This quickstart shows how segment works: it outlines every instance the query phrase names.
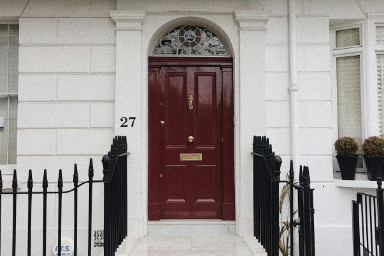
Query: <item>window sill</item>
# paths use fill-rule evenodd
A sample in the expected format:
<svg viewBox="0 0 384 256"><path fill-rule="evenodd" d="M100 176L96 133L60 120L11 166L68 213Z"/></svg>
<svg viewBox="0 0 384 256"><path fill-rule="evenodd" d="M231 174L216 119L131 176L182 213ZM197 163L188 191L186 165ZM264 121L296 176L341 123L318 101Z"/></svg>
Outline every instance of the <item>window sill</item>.
<svg viewBox="0 0 384 256"><path fill-rule="evenodd" d="M334 183L336 187L347 188L364 188L373 189L377 189L377 181L359 180L335 180L335 183Z"/></svg>

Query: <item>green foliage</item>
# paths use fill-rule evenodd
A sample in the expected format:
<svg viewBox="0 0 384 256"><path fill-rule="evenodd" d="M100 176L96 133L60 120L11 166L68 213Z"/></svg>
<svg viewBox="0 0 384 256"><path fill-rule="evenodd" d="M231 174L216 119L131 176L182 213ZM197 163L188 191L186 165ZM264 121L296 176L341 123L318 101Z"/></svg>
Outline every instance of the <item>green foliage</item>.
<svg viewBox="0 0 384 256"><path fill-rule="evenodd" d="M350 156L355 155L358 149L358 145L355 139L350 137L344 137L337 139L335 143L334 144L337 155L342 156Z"/></svg>
<svg viewBox="0 0 384 256"><path fill-rule="evenodd" d="M364 140L364 142L362 146L362 148L364 155L372 157L384 157L384 139L376 136L372 136Z"/></svg>

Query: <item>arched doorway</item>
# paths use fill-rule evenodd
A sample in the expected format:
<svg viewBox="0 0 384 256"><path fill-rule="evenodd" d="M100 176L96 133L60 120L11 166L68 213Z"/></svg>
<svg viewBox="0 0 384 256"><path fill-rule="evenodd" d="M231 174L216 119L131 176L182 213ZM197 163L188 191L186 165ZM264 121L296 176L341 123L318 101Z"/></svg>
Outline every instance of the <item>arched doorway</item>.
<svg viewBox="0 0 384 256"><path fill-rule="evenodd" d="M234 187L234 143L233 120L233 61L227 48L219 36L209 29L201 26L187 24L173 28L158 39L152 50L152 54L149 58L148 97L148 145L149 149L148 202L148 220L154 220L176 218L184 218L199 219L204 218L234 220L235 216Z"/></svg>

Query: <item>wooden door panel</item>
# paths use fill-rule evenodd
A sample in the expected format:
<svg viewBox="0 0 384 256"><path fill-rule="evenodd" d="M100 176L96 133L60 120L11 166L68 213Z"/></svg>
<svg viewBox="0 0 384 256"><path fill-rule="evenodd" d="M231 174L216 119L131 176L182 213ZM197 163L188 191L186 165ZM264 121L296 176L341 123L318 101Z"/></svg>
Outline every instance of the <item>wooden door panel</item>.
<svg viewBox="0 0 384 256"><path fill-rule="evenodd" d="M216 167L218 166L212 165L196 165L195 169L196 175L196 203L215 203L216 201L215 189L217 184L216 184L215 180L217 179L216 174Z"/></svg>
<svg viewBox="0 0 384 256"><path fill-rule="evenodd" d="M185 203L186 199L185 190L184 191L185 185L185 178L187 169L185 165L167 165L166 167L165 184L166 182L165 187L166 189L164 195L164 201L167 203Z"/></svg>
<svg viewBox="0 0 384 256"><path fill-rule="evenodd" d="M185 148L186 138L187 118L186 113L185 102L185 98L179 96L186 95L187 87L187 73L165 73L165 82L166 96L164 100L166 109L166 126L165 124L166 132L166 147L181 147Z"/></svg>
<svg viewBox="0 0 384 256"><path fill-rule="evenodd" d="M195 84L196 106L196 116L195 114L196 122L196 138L198 139L196 142L196 147L203 146L205 147L210 146L214 146L216 141L215 134L217 133L216 128L216 97L216 84L215 73L211 74L207 74L197 73L195 76L196 86Z"/></svg>

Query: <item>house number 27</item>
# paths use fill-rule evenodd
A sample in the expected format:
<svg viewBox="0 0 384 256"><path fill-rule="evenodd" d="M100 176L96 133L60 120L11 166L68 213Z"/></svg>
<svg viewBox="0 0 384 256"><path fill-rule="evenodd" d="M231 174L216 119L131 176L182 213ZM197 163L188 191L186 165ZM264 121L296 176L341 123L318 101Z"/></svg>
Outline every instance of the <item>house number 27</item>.
<svg viewBox="0 0 384 256"><path fill-rule="evenodd" d="M122 123L120 127L128 127L128 126L130 122L130 127L133 127L136 119L136 117L121 117L120 121L122 122Z"/></svg>

